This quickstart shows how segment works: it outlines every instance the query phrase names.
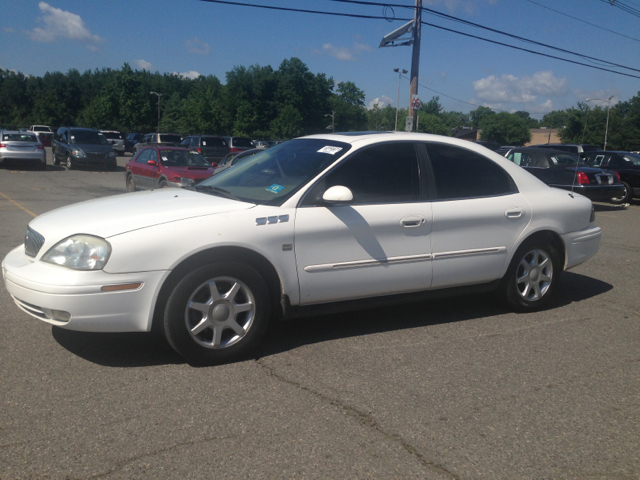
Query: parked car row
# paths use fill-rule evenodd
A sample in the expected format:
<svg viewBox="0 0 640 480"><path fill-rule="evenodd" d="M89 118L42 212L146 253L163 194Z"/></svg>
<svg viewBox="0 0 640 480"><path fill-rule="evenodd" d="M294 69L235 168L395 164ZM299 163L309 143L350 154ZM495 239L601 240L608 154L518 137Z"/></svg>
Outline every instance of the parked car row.
<svg viewBox="0 0 640 480"><path fill-rule="evenodd" d="M5 166L9 166L17 164L28 164L40 169L45 170L47 164L45 147L38 137L36 133L27 131L5 130L0 130L0 165Z"/></svg>

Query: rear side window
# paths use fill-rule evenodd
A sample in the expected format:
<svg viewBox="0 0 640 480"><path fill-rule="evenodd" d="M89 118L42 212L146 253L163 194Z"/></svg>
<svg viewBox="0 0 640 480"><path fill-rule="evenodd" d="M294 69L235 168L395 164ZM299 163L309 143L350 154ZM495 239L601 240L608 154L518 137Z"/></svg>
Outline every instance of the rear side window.
<svg viewBox="0 0 640 480"><path fill-rule="evenodd" d="M227 146L227 142L222 138L218 137L202 137L202 146L213 147L225 147Z"/></svg>
<svg viewBox="0 0 640 480"><path fill-rule="evenodd" d="M252 139L241 137L233 137L232 141L234 146L237 147L252 147L254 146L251 140Z"/></svg>
<svg viewBox="0 0 640 480"><path fill-rule="evenodd" d="M491 160L479 154L463 148L442 144L433 143L427 145L428 155L434 174L434 179L438 200L443 200L498 196L518 192L515 184L509 175L501 167Z"/></svg>
<svg viewBox="0 0 640 480"><path fill-rule="evenodd" d="M529 153L521 152L511 152L507 158L515 163L520 166L531 166L533 162L532 161L532 157Z"/></svg>

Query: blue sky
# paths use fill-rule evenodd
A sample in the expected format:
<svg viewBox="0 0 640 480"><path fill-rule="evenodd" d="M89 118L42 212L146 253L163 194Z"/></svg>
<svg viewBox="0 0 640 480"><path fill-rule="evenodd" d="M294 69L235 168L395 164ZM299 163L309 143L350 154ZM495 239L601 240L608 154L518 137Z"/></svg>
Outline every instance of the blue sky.
<svg viewBox="0 0 640 480"><path fill-rule="evenodd" d="M284 58L298 57L315 73L324 73L337 81L352 81L366 93L368 106L373 102L395 106L399 80L392 68L411 68L411 47L377 48L383 36L405 23L400 21L370 20L273 11L188 0L85 1L57 0L0 0L0 67L38 76L50 71L84 70L106 67L119 68L127 61L133 68L187 75L215 75L224 83L226 73L235 66L270 65L276 70ZM524 110L539 114L576 105L577 101L614 96L613 102L626 100L640 92L640 80L541 57L423 26L420 68L420 97L425 102L436 94L432 89L463 101L509 111ZM640 43L577 21L539 6L543 5L640 40L640 19L599 0L488 0L423 0L424 6L503 31L634 68L640 69ZM253 0L246 3L381 16L382 7L350 5L323 0ZM544 52L554 52L425 14L422 20L442 26ZM476 107L441 96L440 100L446 109L468 112ZM409 99L409 80L401 80L400 107L406 107ZM396 17L409 17L408 10L395 7ZM414 5L414 0L393 0L393 4ZM628 4L640 10L640 0L624 0Z"/></svg>

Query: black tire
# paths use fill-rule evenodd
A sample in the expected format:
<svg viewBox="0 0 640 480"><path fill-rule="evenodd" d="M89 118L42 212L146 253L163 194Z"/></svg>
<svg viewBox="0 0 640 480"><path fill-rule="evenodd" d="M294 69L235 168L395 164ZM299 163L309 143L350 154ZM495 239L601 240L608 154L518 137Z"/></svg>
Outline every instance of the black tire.
<svg viewBox="0 0 640 480"><path fill-rule="evenodd" d="M633 190L629 184L625 182L622 182L623 185L625 189L624 194L620 197L616 197L611 199L611 202L615 204L621 204L630 203L633 197Z"/></svg>
<svg viewBox="0 0 640 480"><path fill-rule="evenodd" d="M514 256L503 280L502 289L507 303L511 309L517 312L529 312L538 311L546 308L553 299L562 268L559 255L554 246L545 240L534 240L526 242L519 247ZM525 275L527 268L532 270Z"/></svg>
<svg viewBox="0 0 640 480"><path fill-rule="evenodd" d="M137 189L136 185L135 180L132 174L128 174L126 178L126 186L128 191L131 192L135 192Z"/></svg>
<svg viewBox="0 0 640 480"><path fill-rule="evenodd" d="M159 190L160 189L164 188L168 188L168 184L166 180L161 180L158 185Z"/></svg>
<svg viewBox="0 0 640 480"><path fill-rule="evenodd" d="M263 336L267 328L271 313L271 302L268 288L262 276L254 269L246 264L238 262L222 262L206 265L187 274L173 289L169 297L165 308L162 327L164 336L175 351L192 363L204 365L213 365L241 359L255 347ZM202 327L196 332L190 331L199 325ZM214 290L219 294L214 298Z"/></svg>
<svg viewBox="0 0 640 480"><path fill-rule="evenodd" d="M69 156L67 156L65 162L65 163L67 170L72 170L76 169L76 165L72 158Z"/></svg>

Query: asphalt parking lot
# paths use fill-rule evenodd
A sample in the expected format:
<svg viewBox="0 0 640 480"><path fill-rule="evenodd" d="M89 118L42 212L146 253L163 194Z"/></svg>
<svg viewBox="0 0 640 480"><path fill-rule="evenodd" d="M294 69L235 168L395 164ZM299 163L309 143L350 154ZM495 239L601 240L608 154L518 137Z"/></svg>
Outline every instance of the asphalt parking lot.
<svg viewBox="0 0 640 480"><path fill-rule="evenodd" d="M92 334L62 330L31 318L14 305L4 286L0 286L0 478L386 478L469 479L557 478L578 479L639 479L640 471L640 201L626 209L597 204L596 222L604 231L600 253L590 261L562 275L556 303L547 311L530 314L512 314L486 294L312 318L272 325L261 351L251 360L208 368L193 368L160 341L148 334ZM123 166L131 157L118 157L118 171L74 170L51 166L51 149L47 171L0 169L0 256L22 242L26 226L34 216L71 203L126 192Z"/></svg>

